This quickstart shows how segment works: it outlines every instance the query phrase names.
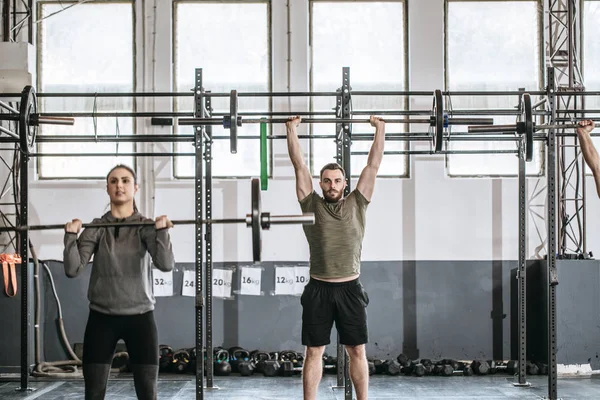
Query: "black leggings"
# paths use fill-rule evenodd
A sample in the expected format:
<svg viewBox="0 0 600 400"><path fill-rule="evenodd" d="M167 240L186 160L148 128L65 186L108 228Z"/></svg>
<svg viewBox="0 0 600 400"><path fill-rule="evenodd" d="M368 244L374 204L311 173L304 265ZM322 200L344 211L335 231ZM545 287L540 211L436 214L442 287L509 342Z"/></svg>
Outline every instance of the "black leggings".
<svg viewBox="0 0 600 400"><path fill-rule="evenodd" d="M86 399L103 399L106 391L107 381L117 342L122 339L125 343L129 358L129 364L134 376L135 388L139 399L155 399L159 356L157 327L152 311L139 315L125 316L116 316L104 314L91 310L90 312L84 336L83 363L83 371L86 388Z"/></svg>
<svg viewBox="0 0 600 400"><path fill-rule="evenodd" d="M117 316L104 314L91 310L84 335L83 364L111 364L117 343L121 338L125 343L129 357L129 364L158 365L159 354L157 329L154 316L152 311L143 314L128 316Z"/></svg>

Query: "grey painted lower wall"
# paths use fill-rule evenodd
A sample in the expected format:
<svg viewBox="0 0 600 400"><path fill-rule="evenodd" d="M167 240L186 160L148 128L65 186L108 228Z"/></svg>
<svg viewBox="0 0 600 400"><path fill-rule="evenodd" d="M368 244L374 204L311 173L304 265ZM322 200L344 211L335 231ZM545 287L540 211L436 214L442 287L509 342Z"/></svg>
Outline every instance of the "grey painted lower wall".
<svg viewBox="0 0 600 400"><path fill-rule="evenodd" d="M361 280L370 297L368 312L370 335L367 352L370 357L387 358L403 352L411 357L475 359L501 359L516 358L516 261L404 261L400 262L363 262ZM268 295L274 288L274 263L264 262L262 296L234 296L232 300L213 299L213 346L241 346L249 349L278 350L286 349L301 350L301 309L299 297ZM558 318L559 363L575 363L596 362L600 350L600 263L596 261L559 261ZM194 266L182 264L174 271L175 296L157 298L155 313L159 331L159 341L175 349L194 346L194 298L180 296L183 271ZM61 303L66 333L70 343L82 342L88 313L87 288L89 269L76 279L66 278L60 262L48 262ZM533 261L528 264L528 349L531 358L542 359L546 357L545 300L542 262ZM20 362L19 299L0 296L0 317L6 326L0 332L0 372L17 368ZM42 361L64 360L66 354L59 340L56 322L58 313L47 274L42 272L41 286L42 300L41 307ZM328 353L335 353L336 334L334 328ZM277 266L298 265L293 262L277 262ZM234 272L234 291L238 281ZM215 267L231 267L216 263Z"/></svg>
<svg viewBox="0 0 600 400"><path fill-rule="evenodd" d="M20 265L16 265L17 289L17 294L13 297L8 297L4 291L0 295L0 372L12 372L16 373L20 372L21 358L21 305L23 297L23 293L21 289L22 283L22 269ZM29 339L28 354L28 362L30 366L35 363L34 353L33 330L33 323L28 330ZM28 314L33 316L34 312L34 291L29 289L27 293L28 303ZM31 265L27 270L28 288L33 288L33 269Z"/></svg>
<svg viewBox="0 0 600 400"><path fill-rule="evenodd" d="M561 364L580 364L590 363L593 369L600 369L600 262L595 260L557 260L556 264L559 282L556 288L556 304L557 316L556 320L557 362ZM528 269L528 293L527 340L528 352L533 359L547 360L548 350L548 324L547 315L548 297L547 271L545 262L538 262L531 265Z"/></svg>
<svg viewBox="0 0 600 400"><path fill-rule="evenodd" d="M557 265L559 280L556 297L557 307L557 329L558 333L557 340L557 358L559 363L566 364L573 364L591 362L593 369L600 369L600 273L598 261L581 261L577 262L559 261Z"/></svg>

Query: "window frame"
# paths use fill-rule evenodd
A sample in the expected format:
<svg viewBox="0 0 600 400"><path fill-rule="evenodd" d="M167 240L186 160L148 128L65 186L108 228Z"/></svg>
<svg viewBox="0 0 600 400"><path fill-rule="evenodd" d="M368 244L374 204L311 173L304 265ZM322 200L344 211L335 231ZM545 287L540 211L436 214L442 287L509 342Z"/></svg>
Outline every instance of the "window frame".
<svg viewBox="0 0 600 400"><path fill-rule="evenodd" d="M585 3L592 3L597 2L600 6L600 0L579 0L579 19L580 33L579 37L580 49L580 66L584 81L584 86L585 90L590 90L585 84L586 80L585 71L585 59L586 55L585 50L586 33L585 28ZM585 164L585 176L593 176L591 169ZM600 86L598 89L600 90Z"/></svg>
<svg viewBox="0 0 600 400"><path fill-rule="evenodd" d="M121 4L130 5L132 13L132 68L131 72L133 93L137 87L137 76L136 72L137 64L137 45L136 24L137 20L135 0L103 0L100 2L88 3L87 5ZM105 173L97 176L79 176L57 177L44 177L42 173L42 157L37 157L34 163L35 167L35 179L38 181L65 181L70 180L93 181L106 180ZM41 25L36 31L35 37L36 37L35 49L36 55L36 80L35 87L38 92L43 85L42 72L43 71L42 54L43 32L44 30ZM62 2L58 0L38 0L35 5L36 9L36 18L39 22L42 17L42 10L45 5L52 4L56 5L75 4L75 1ZM132 156L132 163L131 167L137 172L138 156ZM132 100L132 112L137 112L137 102L134 96ZM132 121L132 128L135 135L137 120L135 117L131 117ZM132 152L137 154L137 145L134 141L132 144ZM36 151L40 152L39 147L42 143L35 143ZM38 108L39 112L43 112L41 108L42 103L38 101ZM84 6L87 4L84 3L77 6ZM95 159L101 157L91 156ZM119 144L115 142L115 147Z"/></svg>
<svg viewBox="0 0 600 400"><path fill-rule="evenodd" d="M172 64L172 82L174 90L178 87L177 74L177 42L178 12L177 8L179 4L266 4L267 31L268 67L268 79L267 84L269 93L273 91L273 39L272 41L273 28L272 7L271 0L176 0L172 0L172 39L171 43L173 63ZM273 178L273 139L267 139L267 175L269 180ZM176 156L171 157L172 166L171 179L178 181L188 181L195 179L193 175L189 176L178 174ZM249 179L257 174L218 175L213 173L210 177L221 180L230 180ZM273 112L273 96L268 98L268 108L267 112ZM172 107L174 111L178 111L178 100L175 96L172 101ZM269 137L273 133L272 123L267 124L267 134ZM174 154L177 150L177 143L173 142L171 147ZM174 126L173 134L176 135L177 126ZM260 156L258 156L256 161L260 162ZM254 139L241 139L244 140L256 140ZM258 134L257 139L258 142L260 137Z"/></svg>
<svg viewBox="0 0 600 400"><path fill-rule="evenodd" d="M401 3L403 15L402 21L403 25L402 29L403 33L403 46L404 90L409 90L409 50L408 0L308 0L308 21L310 61L309 83L310 91L314 90L314 70L313 66L314 54L313 18L314 12L313 7L315 3ZM387 157L402 157L406 173L394 175L386 174L378 174L377 179L402 179L411 177L410 162L411 155L407 154L403 155L387 155ZM315 140L320 141L325 139L311 139L309 141L309 149L308 164L309 170L313 178L320 179L319 173L320 169L315 170L314 150L315 144ZM404 107L403 111L410 111L410 96L403 96ZM351 172L351 179L358 179L361 171L357 171L353 168ZM314 111L314 97L310 97L309 111ZM405 150L411 150L411 141L399 141L406 144ZM409 132L409 124L404 124L405 131ZM342 70L340 67L340 87L342 80ZM312 136L313 129L312 124L308 132ZM351 166L355 156L351 156ZM352 67L349 72L352 73ZM334 87L331 91L335 91Z"/></svg>
<svg viewBox="0 0 600 400"><path fill-rule="evenodd" d="M538 63L539 73L538 90L544 90L545 85L544 82L546 76L544 62L545 57L544 52L546 46L544 32L544 13L542 0L444 0L444 90L449 92L449 88L448 47L449 7L449 3L479 3L492 2L501 3L512 2L537 3L537 9L538 53ZM486 174L482 173L476 174L451 174L449 164L452 154L445 154L445 172L447 177L460 179L465 178L514 178L518 177L518 171L513 174ZM541 142L537 143L541 143L538 155L540 158L540 169L539 173L532 173L526 172L526 178L535 178L545 176L546 166L546 145Z"/></svg>

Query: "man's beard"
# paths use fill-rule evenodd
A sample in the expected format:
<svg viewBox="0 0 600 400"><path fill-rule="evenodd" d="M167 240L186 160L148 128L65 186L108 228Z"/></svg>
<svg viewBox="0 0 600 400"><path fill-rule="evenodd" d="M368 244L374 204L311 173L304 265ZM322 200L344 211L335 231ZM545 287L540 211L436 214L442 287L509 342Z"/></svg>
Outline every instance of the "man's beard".
<svg viewBox="0 0 600 400"><path fill-rule="evenodd" d="M341 199L343 192L333 192L333 194L330 190L330 192L324 192L324 197L327 202L332 203L338 202Z"/></svg>

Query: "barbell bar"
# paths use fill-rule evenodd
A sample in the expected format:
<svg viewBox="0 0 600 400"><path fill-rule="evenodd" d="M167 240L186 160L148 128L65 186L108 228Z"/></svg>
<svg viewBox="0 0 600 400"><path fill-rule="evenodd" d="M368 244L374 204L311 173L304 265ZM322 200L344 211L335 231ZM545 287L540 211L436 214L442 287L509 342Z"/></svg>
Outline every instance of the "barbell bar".
<svg viewBox="0 0 600 400"><path fill-rule="evenodd" d="M340 123L344 124L355 123L369 123L370 119L358 119L354 118L350 119L338 118L303 118L301 122L312 123ZM212 118L183 118L179 120L179 125L221 125L223 120ZM448 122L442 122L448 125L468 125L474 122L484 124L493 124L493 118L448 118ZM386 123L411 124L431 124L435 122L435 118L431 117L430 118L416 119L407 118L403 119L394 119L382 118ZM285 123L289 120L284 118L259 119L248 118L242 119L242 123ZM240 123L238 126L242 126Z"/></svg>
<svg viewBox="0 0 600 400"><path fill-rule="evenodd" d="M531 161L533 158L533 154L534 126L532 108L531 98L529 93L524 93L521 95L520 108L519 107L520 113L517 118L518 120L517 124L503 125L479 126L468 126L468 133L515 133L519 135L525 135L525 157L526 161Z"/></svg>
<svg viewBox="0 0 600 400"><path fill-rule="evenodd" d="M534 132L539 130L552 129L575 129L579 126L576 124L546 124L536 125L533 119L531 97L529 93L523 93L521 99L519 120L516 124L483 126L468 126L468 133L515 133L519 135L525 135L525 153L526 161L531 161L533 157L534 139ZM560 135L563 136L575 136L575 134L570 135ZM595 127L600 126L600 124L594 124Z"/></svg>
<svg viewBox="0 0 600 400"><path fill-rule="evenodd" d="M32 148L37 134L37 127L41 124L64 125L74 125L74 118L66 117L41 117L37 112L37 100L34 88L28 84L22 91L18 113L16 113L17 110L9 106L9 110L13 113L0 113L0 121L14 121L18 123L21 148ZM3 103L2 107L7 108L8 105Z"/></svg>
<svg viewBox="0 0 600 400"><path fill-rule="evenodd" d="M70 117L41 116L40 114L33 114L29 117L30 119L30 123L34 125L44 124L65 125L74 125L74 118ZM21 114L0 114L0 120L7 121L21 121Z"/></svg>
<svg viewBox="0 0 600 400"><path fill-rule="evenodd" d="M175 143L186 142L193 142L197 139L194 135L178 134L156 135L147 135L122 134L118 135L101 135L97 136L89 135L84 136L62 135L37 135L37 143L100 142L133 142L137 143L160 142L171 142ZM386 141L392 140L407 141L411 141L416 140L420 141L431 140L431 135L427 132L414 132L396 133L386 133ZM493 141L498 140L509 140L500 133L494 136L490 134L481 134L486 136L475 137L465 132L453 132L455 133L445 135L442 140L470 140L473 138L477 140ZM375 134L371 133L352 133L352 141L366 141L373 140ZM332 134L316 134L312 135L298 135L298 139L334 139L337 137ZM240 135L237 139L252 140L261 140L260 136L256 135ZM286 139L287 135L268 135L267 140L278 139ZM220 135L210 137L213 140L227 140L230 136ZM0 137L0 142L4 142L3 138Z"/></svg>
<svg viewBox="0 0 600 400"><path fill-rule="evenodd" d="M443 111L443 99L441 90L435 90L433 97L433 103L429 118L413 119L385 119L385 123L420 124L427 124L433 129L430 133L431 139L436 153L442 150L443 136L443 130L450 125L472 125L476 124L485 125L489 125L493 124L493 118L450 118ZM221 118L179 118L178 125L187 126L221 125L226 129L230 129L230 149L231 153L237 153L237 128L243 126L244 123L286 123L289 119L283 118L272 118L268 119L250 118L245 119L238 114L238 95L236 90L232 90L230 96L230 114L226 115ZM369 123L370 119L321 118L309 118L302 120L307 123L338 123L342 124L363 123Z"/></svg>
<svg viewBox="0 0 600 400"><path fill-rule="evenodd" d="M479 134L484 133L510 133L515 132L516 126L515 124L509 124L505 125L479 126L472 126L468 127L468 133L475 133ZM536 131L540 130L555 129L557 130L562 129L575 129L580 126L576 124L547 124L535 125L534 123L534 130ZM595 123L594 126L595 128L600 127L600 123ZM568 136L574 136L573 134Z"/></svg>
<svg viewBox="0 0 600 400"><path fill-rule="evenodd" d="M114 97L118 98L125 97L193 97L194 93L191 91L183 92L42 92L38 93L38 97L95 97L99 98ZM240 92L238 97L336 97L340 92L310 92L306 91L288 92L266 91L264 92ZM446 96L504 96L521 95L522 91L515 90L497 91L468 91L453 90L441 92ZM427 96L431 92L423 91L385 91L363 90L365 91L354 90L351 95L358 96ZM558 97L565 96L600 96L600 91L557 91L553 94ZM229 97L231 93L223 92L207 92L203 93L207 97ZM11 98L18 97L20 93L0 93L0 98ZM542 96L548 93L543 90L529 91L530 95L537 95Z"/></svg>
<svg viewBox="0 0 600 400"><path fill-rule="evenodd" d="M37 98L33 86L27 86L22 90L19 113L14 113L17 109L10 108L13 113L5 114L0 114L0 120L15 121L19 122L20 141L22 147L32 148L37 135L37 127L41 124L66 125L74 125L74 117L48 116L37 114ZM443 113L443 100L441 90L435 90L433 98L433 104L430 117L417 119L386 119L387 123L402 123L427 124L435 129L429 133L436 153L442 150L443 129L451 125L472 125L476 124L487 125L493 124L493 118L449 118L447 114ZM220 118L179 118L179 125L222 125L230 130L230 153L237 153L237 127L242 126L244 122L249 123L285 123L289 119L283 118L273 118L269 119L259 118L244 118L238 115L238 94L236 90L232 90L230 94L230 114ZM303 120L308 123L369 123L368 119L310 118Z"/></svg>
<svg viewBox="0 0 600 400"><path fill-rule="evenodd" d="M193 117L193 112L124 112L96 112L92 111L84 112L72 112L47 112L39 113L40 117L72 117L101 118L110 117L127 118L132 117L147 118L151 118L151 125L156 126L173 126L173 117L185 118L186 117ZM256 110L248 111L238 112L238 116L243 116L244 118L257 117L263 118L268 117L287 117L301 116L305 117L316 116L321 116L334 117L336 113L332 111L273 111ZM373 110L353 110L352 115L356 116L369 115L416 116L429 114L431 110L419 110L375 109ZM474 115L497 116L513 116L519 114L518 110L512 109L452 109L451 114L455 116L463 115L474 116ZM219 117L228 116L230 112L215 111L211 113L211 117ZM538 110L533 114L538 115L545 115L549 116L551 112ZM595 110L592 109L580 111L591 113L595 112L600 114L600 110ZM557 110L558 114L562 110Z"/></svg>
<svg viewBox="0 0 600 400"><path fill-rule="evenodd" d="M535 125L535 130L552 129L557 129L555 130L564 129L576 129L581 126L577 124L563 124L565 125L557 124L542 124L540 125ZM595 128L600 127L600 123L595 123L594 126Z"/></svg>
<svg viewBox="0 0 600 400"><path fill-rule="evenodd" d="M191 219L185 220L172 220L173 225L224 224L243 224L252 229L253 262L261 262L262 244L261 231L270 229L271 225L284 225L295 224L310 225L315 223L314 213L305 213L301 215L272 215L268 212L263 212L261 208L260 185L260 180L254 177L251 182L251 212L243 218L204 219L200 220ZM140 226L154 226L155 221L133 221L129 222L87 223L81 225L84 228L98 228ZM0 227L0 232L23 231L54 230L65 228L65 224L51 224L49 225L36 225L5 227Z"/></svg>

